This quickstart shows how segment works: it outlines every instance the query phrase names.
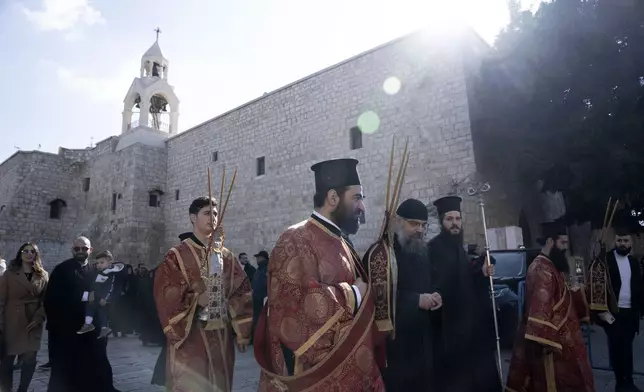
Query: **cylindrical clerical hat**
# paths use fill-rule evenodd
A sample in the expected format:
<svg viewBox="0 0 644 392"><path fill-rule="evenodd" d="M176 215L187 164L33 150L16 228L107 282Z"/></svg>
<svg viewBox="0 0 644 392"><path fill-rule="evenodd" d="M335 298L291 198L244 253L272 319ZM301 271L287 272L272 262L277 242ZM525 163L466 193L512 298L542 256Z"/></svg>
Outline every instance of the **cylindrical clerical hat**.
<svg viewBox="0 0 644 392"><path fill-rule="evenodd" d="M401 203L396 211L397 215L405 219L424 221L428 221L428 211L426 205L419 200L410 198L406 200Z"/></svg>
<svg viewBox="0 0 644 392"><path fill-rule="evenodd" d="M448 212L455 211L461 212L461 204L462 198L458 196L448 196L438 199L433 203L436 207L439 215L442 215Z"/></svg>
<svg viewBox="0 0 644 392"><path fill-rule="evenodd" d="M566 226L561 222L556 221L554 222L546 222L541 224L542 231L542 235L544 239L551 238L555 240L562 235L568 235Z"/></svg>
<svg viewBox="0 0 644 392"><path fill-rule="evenodd" d="M335 159L316 163L310 168L315 174L315 179L316 193L324 193L332 189L340 188L348 186L361 185L359 176L357 170L358 160L354 159Z"/></svg>

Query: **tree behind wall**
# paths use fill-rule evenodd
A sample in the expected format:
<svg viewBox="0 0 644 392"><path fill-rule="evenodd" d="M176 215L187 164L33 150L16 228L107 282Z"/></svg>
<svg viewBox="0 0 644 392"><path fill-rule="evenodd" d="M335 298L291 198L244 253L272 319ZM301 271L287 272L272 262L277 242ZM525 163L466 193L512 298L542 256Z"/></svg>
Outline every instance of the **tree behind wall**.
<svg viewBox="0 0 644 392"><path fill-rule="evenodd" d="M513 159L521 176L531 184L543 179L545 190L562 191L566 198L568 220L578 222L591 221L594 226L601 225L608 198L621 199L624 216L629 216L635 227L642 229L630 212L644 210L644 0L556 0L542 4L535 13L521 10L515 0L510 4L511 22L495 41L496 55L484 63L476 88L483 102L485 114L479 128L490 154L499 154L499 147L506 151L507 159Z"/></svg>

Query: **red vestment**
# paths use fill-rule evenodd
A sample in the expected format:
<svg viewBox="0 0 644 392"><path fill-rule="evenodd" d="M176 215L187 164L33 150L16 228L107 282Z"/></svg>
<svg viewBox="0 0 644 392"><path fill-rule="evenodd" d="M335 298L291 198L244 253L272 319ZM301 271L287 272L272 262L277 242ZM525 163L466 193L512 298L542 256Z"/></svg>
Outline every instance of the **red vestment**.
<svg viewBox="0 0 644 392"><path fill-rule="evenodd" d="M221 391L228 392L232 390L233 368L235 359L234 338L241 344L249 344L252 321L252 297L250 283L233 254L225 248L220 251L213 251L218 257L219 268L218 273L211 273L212 266L206 258L206 248L192 239L188 239L170 250L156 272L154 286L154 296L158 313L167 341L167 387L173 392L204 392ZM198 304L199 293L208 291L210 298L209 311L206 322L198 319L196 314L203 314Z"/></svg>
<svg viewBox="0 0 644 392"><path fill-rule="evenodd" d="M568 288L563 275L546 256L539 255L530 266L527 273L526 302L526 319L519 329L513 352L506 388L509 392L595 392L593 375L581 330L581 321L587 321L589 310L583 289L573 291ZM545 347L551 350L544 352Z"/></svg>
<svg viewBox="0 0 644 392"><path fill-rule="evenodd" d="M329 224L314 216L308 220L292 227L282 234L274 248L268 266L268 301L257 324L254 342L255 356L261 368L259 391L292 392L306 391L311 392L353 392L365 391L384 392L384 385L374 357L373 336L374 304L370 287L358 308L352 286L356 278L356 272L363 272L357 255Z"/></svg>

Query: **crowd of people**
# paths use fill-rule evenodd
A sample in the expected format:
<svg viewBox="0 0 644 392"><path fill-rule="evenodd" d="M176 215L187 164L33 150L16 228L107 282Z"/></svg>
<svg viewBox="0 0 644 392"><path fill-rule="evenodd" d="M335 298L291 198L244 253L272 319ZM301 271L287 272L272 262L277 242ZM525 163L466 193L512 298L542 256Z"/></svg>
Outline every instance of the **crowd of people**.
<svg viewBox="0 0 644 392"><path fill-rule="evenodd" d="M567 230L561 222L544 223L541 252L527 270L525 308L517 334L507 379L500 368L500 353L496 348L490 281L495 272L494 260L467 255L463 242L460 196L446 196L434 201L442 231L427 243L424 238L430 214L424 201L409 198L387 213L387 228L362 258L354 249L349 236L356 234L365 211L363 190L355 159L340 159L314 164L316 190L311 217L283 231L270 254L264 250L254 255L258 268L253 267L244 252L237 256L224 246L218 201L210 197L195 198L187 212L193 230L183 234L155 269L118 263L108 250L94 255L90 240L81 236L73 242L71 258L57 265L50 276L43 268L37 244L24 243L0 279L0 391L11 391L16 358L20 365L19 392L26 392L33 375L45 325L49 335L50 392L114 392L112 370L106 353L107 337L138 333L143 344L162 345L152 382L174 392L232 391L236 351L245 352L251 343L260 369L259 392L309 391L366 392L489 392L505 390L512 392L595 392L594 380L582 332L582 324L592 320L605 329L618 392L639 392L633 381L633 342L644 307L644 283L639 264L631 255L632 239L628 231L617 229L614 249L591 265L589 289L570 279Z"/></svg>
<svg viewBox="0 0 644 392"><path fill-rule="evenodd" d="M135 267L128 264L116 263L110 251L101 252L93 256L90 240L82 236L73 243L72 258L59 264L50 275L44 270L39 249L35 243L25 243L19 249L16 256L7 265L4 259L1 264L5 266L0 281L0 391L12 392L14 370L18 369L20 373L18 392L27 392L36 368L36 357L40 347L44 328L48 331L48 347L49 361L40 367L46 370L51 369L50 391L86 391L91 386L97 390L113 391L111 367L105 354L106 336L121 337L137 334L143 345L163 345L165 340L154 306L153 291L154 271L141 264ZM84 366L89 367L88 372L75 373Z"/></svg>

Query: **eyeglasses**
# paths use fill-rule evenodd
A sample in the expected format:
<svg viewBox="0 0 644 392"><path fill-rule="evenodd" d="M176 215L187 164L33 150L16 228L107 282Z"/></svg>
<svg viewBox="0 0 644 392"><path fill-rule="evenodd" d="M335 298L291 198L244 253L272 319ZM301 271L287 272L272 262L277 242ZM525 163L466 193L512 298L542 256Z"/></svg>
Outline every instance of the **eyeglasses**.
<svg viewBox="0 0 644 392"><path fill-rule="evenodd" d="M24 254L36 254L36 251L33 249L23 249L22 252Z"/></svg>
<svg viewBox="0 0 644 392"><path fill-rule="evenodd" d="M81 251L86 252L90 249L89 248L84 246L85 247L75 247L72 249L76 252L80 252Z"/></svg>

